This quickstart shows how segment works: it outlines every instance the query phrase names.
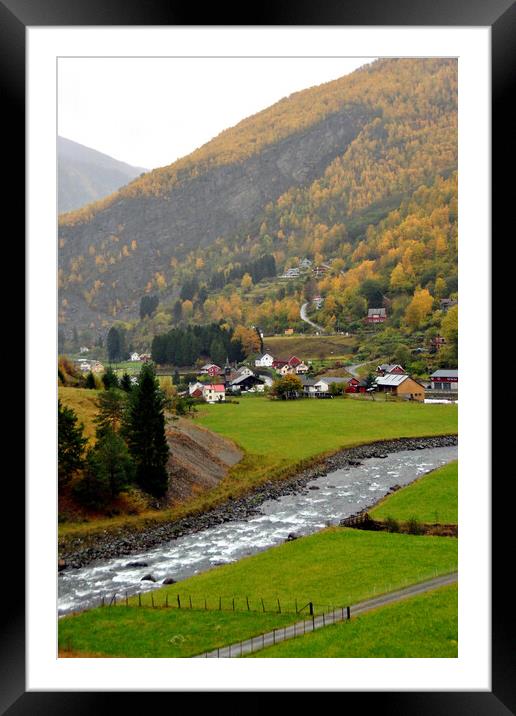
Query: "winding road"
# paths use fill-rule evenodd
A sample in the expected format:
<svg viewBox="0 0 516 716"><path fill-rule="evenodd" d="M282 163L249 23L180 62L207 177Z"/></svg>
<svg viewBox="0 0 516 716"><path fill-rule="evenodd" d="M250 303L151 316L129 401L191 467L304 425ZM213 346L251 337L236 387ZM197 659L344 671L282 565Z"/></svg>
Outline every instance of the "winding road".
<svg viewBox="0 0 516 716"><path fill-rule="evenodd" d="M300 310L300 316L302 320L321 332L324 332L325 329L321 326L315 323L308 318L306 314L306 311L309 304L307 301L306 303L302 304Z"/></svg>

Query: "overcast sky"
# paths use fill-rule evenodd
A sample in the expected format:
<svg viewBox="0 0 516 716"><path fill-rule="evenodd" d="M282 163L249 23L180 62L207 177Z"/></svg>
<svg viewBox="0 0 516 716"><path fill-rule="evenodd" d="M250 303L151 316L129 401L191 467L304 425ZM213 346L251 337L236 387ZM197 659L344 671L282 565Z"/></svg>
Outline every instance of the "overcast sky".
<svg viewBox="0 0 516 716"><path fill-rule="evenodd" d="M58 60L58 134L130 164L148 169L166 165L198 148L222 131L294 92L338 78L371 60L362 58L105 58L64 58Z"/></svg>

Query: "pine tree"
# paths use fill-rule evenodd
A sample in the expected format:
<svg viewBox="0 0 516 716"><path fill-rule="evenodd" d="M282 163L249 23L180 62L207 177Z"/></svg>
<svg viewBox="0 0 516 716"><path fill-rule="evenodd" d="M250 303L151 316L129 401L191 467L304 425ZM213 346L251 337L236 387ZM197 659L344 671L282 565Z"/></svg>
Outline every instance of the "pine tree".
<svg viewBox="0 0 516 716"><path fill-rule="evenodd" d="M109 388L99 394L96 403L98 409L98 413L94 420L97 426L97 438L109 431L118 433L122 424L125 410L127 406L127 394L116 388Z"/></svg>
<svg viewBox="0 0 516 716"><path fill-rule="evenodd" d="M93 373L90 371L86 377L85 384L85 388L90 389L96 389L96 385Z"/></svg>
<svg viewBox="0 0 516 716"><path fill-rule="evenodd" d="M83 424L77 424L78 419L74 410L66 406L63 407L60 400L58 400L58 476L60 485L66 484L77 470L81 469L84 463L83 456L84 450L87 440L83 435Z"/></svg>
<svg viewBox="0 0 516 716"><path fill-rule="evenodd" d="M126 393L130 393L133 387L130 376L127 372L125 372L122 377L120 381L120 388L126 392Z"/></svg>
<svg viewBox="0 0 516 716"><path fill-rule="evenodd" d="M89 507L95 508L104 506L116 497L119 493L130 485L134 477L134 466L124 441L119 435L107 428L97 442L94 448L88 452L84 476L80 480L74 488L74 495L81 503Z"/></svg>
<svg viewBox="0 0 516 716"><path fill-rule="evenodd" d="M111 366L108 366L106 371L102 377L102 381L106 390L108 390L111 388L117 388L119 385L119 381L117 376Z"/></svg>
<svg viewBox="0 0 516 716"><path fill-rule="evenodd" d="M168 486L168 477L166 466L169 454L169 449L165 434L164 397L159 387L154 368L151 364L145 364L140 371L138 383L131 392L123 432L136 467L136 480L142 489L156 497L161 497L166 493Z"/></svg>

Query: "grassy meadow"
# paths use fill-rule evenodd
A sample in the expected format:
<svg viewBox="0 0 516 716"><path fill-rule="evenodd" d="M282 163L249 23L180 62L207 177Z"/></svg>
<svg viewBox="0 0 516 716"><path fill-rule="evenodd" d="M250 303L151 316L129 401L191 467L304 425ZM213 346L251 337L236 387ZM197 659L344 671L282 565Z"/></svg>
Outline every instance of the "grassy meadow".
<svg viewBox="0 0 516 716"><path fill-rule="evenodd" d="M330 528L319 533L280 545L234 563L218 567L175 584L141 595L143 608L138 607L138 597L130 597L128 607L123 601L118 606L99 608L62 618L59 622L59 643L62 650L114 656L190 656L259 634L272 628L294 622L300 617L295 614L296 604L300 608L313 601L316 612L331 606L344 606L455 570L457 566L457 540L452 538L425 537L337 528ZM176 609L178 594L184 609ZM163 608L168 597L169 608ZM218 611L219 599L223 610ZM235 599L235 612L231 611Z"/></svg>
<svg viewBox="0 0 516 716"><path fill-rule="evenodd" d="M458 585L451 585L395 603L381 607L345 622L269 647L245 658L456 658L458 654L458 628L457 613Z"/></svg>
<svg viewBox="0 0 516 716"><path fill-rule="evenodd" d="M398 521L406 521L414 518L421 522L428 523L457 524L458 518L458 462L454 461L429 473L406 487L390 495L368 512L374 520L384 520L392 518Z"/></svg>
<svg viewBox="0 0 516 716"><path fill-rule="evenodd" d="M247 453L268 461L271 466L279 467L343 448L380 440L402 437L417 437L457 433L457 405L434 405L411 402L394 403L343 398L324 400L274 401L263 397L243 397L238 398L238 403L202 406L195 419L202 425L231 439L242 447Z"/></svg>

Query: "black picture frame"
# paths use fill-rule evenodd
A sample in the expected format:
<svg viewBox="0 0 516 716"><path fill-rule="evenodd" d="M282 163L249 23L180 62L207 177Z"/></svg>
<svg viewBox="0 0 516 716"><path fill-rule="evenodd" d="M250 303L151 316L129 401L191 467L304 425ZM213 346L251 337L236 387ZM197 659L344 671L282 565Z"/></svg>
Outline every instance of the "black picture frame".
<svg viewBox="0 0 516 716"><path fill-rule="evenodd" d="M229 8L202 6L203 26L232 25L452 26L490 26L492 35L492 161L493 191L492 196L493 236L512 226L508 215L513 199L512 181L507 181L514 144L513 114L509 111L511 80L514 74L514 49L516 34L516 5L509 0L375 0L313 3L281 1L250 8L248 17L237 18ZM4 139L15 150L16 162L10 166L7 199L11 217L16 215L19 235L24 215L25 177L25 29L36 26L169 25L177 26L198 25L199 8L158 0L0 0L0 87L3 107ZM510 520L503 520L502 498L506 502L503 486L493 479L492 626L492 690L488 692L377 692L345 693L347 708L358 697L367 710L380 709L383 714L434 716L441 714L515 714L515 639L510 617L512 607L507 574L512 562ZM18 598L1 612L2 628L0 643L0 712L15 716L26 714L86 714L102 712L119 707L120 693L68 692L25 692L25 613L21 587L17 587ZM4 542L8 544L4 573L20 575L25 551L23 530L10 526L9 541L4 527ZM22 479L9 485L10 512L16 513L17 525L24 523L24 486ZM504 432L500 429L493 433L492 456L497 455L496 445L503 446ZM139 694L130 693L132 704L144 704ZM501 321L493 309L493 331ZM501 401L494 396L492 400L493 415ZM495 283L498 288L504 284L503 278ZM493 305L498 294L493 288Z"/></svg>

